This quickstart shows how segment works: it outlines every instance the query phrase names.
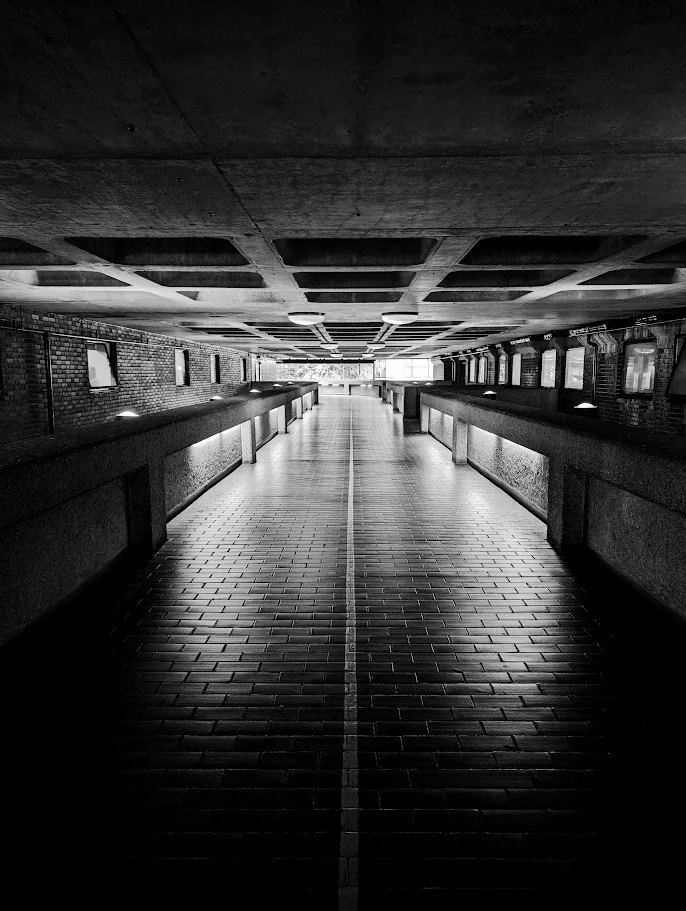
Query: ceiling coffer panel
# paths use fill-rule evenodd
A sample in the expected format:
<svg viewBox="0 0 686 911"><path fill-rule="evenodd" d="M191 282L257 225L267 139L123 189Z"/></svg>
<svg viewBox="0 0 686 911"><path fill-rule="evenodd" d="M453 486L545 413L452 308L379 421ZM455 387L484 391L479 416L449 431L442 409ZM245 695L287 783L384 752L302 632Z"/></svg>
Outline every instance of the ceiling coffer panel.
<svg viewBox="0 0 686 911"><path fill-rule="evenodd" d="M386 266L394 267L419 265L423 264L436 246L436 240L432 238L360 238L352 239L330 238L297 238L274 240L274 245L286 265L306 267L310 266L365 267Z"/></svg>
<svg viewBox="0 0 686 911"><path fill-rule="evenodd" d="M241 266L249 262L228 239L215 237L72 237L65 239L71 244L97 257L119 265L151 266L162 265L175 266L180 269L186 266Z"/></svg>

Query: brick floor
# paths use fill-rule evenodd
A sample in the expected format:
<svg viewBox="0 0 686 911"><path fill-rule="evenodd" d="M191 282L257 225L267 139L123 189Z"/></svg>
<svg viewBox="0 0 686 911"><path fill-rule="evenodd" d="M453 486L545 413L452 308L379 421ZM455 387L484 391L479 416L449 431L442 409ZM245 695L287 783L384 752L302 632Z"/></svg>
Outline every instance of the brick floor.
<svg viewBox="0 0 686 911"><path fill-rule="evenodd" d="M23 640L7 655L3 671L5 830L11 841L8 866L26 891L69 897L96 888L147 896L225 896L231 906L337 908L344 708L350 410L353 427L354 522L360 907L454 908L463 899L512 903L583 898L586 902L666 894L683 858L683 632L612 585L595 589L572 572L546 542L544 524L469 467L455 467L443 445L423 435L403 436L401 418L378 400L332 397L259 452L257 464L238 469L170 523L168 542L137 575L81 600L75 608Z"/></svg>

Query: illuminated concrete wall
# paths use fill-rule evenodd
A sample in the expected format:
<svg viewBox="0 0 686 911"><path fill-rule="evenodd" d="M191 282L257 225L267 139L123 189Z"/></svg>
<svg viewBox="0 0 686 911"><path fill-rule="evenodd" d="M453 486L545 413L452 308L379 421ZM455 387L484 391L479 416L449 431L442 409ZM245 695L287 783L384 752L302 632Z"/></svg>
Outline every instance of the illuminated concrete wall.
<svg viewBox="0 0 686 911"><path fill-rule="evenodd" d="M431 408L429 411L429 433L449 448L452 448L452 441L453 417L435 409Z"/></svg>
<svg viewBox="0 0 686 911"><path fill-rule="evenodd" d="M513 488L523 497L546 514L548 509L548 481L549 461L546 456L496 435L470 425L468 433L468 459L477 465L484 468Z"/></svg>
<svg viewBox="0 0 686 911"><path fill-rule="evenodd" d="M202 487L210 482L218 475L230 468L240 464L242 455L240 427L235 427L171 454L164 459L164 472L166 509L168 513L184 502Z"/></svg>
<svg viewBox="0 0 686 911"><path fill-rule="evenodd" d="M684 599L686 588L686 539L684 535L684 516L595 478L589 478L586 545L608 565L658 601L684 614L686 610Z"/></svg>
<svg viewBox="0 0 686 911"><path fill-rule="evenodd" d="M278 419L276 410L274 409L269 412L258 416L255 420L256 444L258 448L278 433Z"/></svg>

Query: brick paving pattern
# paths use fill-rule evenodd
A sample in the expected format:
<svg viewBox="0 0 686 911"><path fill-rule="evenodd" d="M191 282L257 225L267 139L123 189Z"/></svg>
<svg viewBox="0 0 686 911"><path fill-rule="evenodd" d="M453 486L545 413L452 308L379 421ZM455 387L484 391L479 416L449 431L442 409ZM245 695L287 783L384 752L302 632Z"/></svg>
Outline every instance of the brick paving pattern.
<svg viewBox="0 0 686 911"><path fill-rule="evenodd" d="M108 592L86 596L73 611L19 643L4 666L6 830L11 836L8 866L29 892L43 888L63 898L92 887L139 896L225 896L228 906L336 909L340 850L350 409L353 413L360 907L456 908L462 899L532 902L580 897L586 901L665 893L684 848L676 826L684 810L680 733L684 693L678 670L684 635L656 614L624 602L612 588L590 593L546 542L544 524L469 467L455 467L445 446L424 435L403 435L401 418L378 400L331 397L260 451L257 464L239 468L171 522L168 542L139 573Z"/></svg>

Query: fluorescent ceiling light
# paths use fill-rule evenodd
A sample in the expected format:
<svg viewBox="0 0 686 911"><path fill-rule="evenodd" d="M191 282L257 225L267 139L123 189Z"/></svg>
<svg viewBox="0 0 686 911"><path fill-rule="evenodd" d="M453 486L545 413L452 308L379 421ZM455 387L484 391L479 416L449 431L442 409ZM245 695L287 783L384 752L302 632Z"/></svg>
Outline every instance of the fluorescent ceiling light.
<svg viewBox="0 0 686 911"><path fill-rule="evenodd" d="M324 349L333 351L337 350L339 346L338 345L337 343L320 343L320 347Z"/></svg>
<svg viewBox="0 0 686 911"><path fill-rule="evenodd" d="M308 326L317 324L323 322L325 318L325 314L316 312L293 312L287 314L289 320L295 324Z"/></svg>
<svg viewBox="0 0 686 911"><path fill-rule="evenodd" d="M382 349L386 347L385 343L368 343L367 348L373 351Z"/></svg>
<svg viewBox="0 0 686 911"><path fill-rule="evenodd" d="M418 313L409 311L392 311L387 313L382 313L382 320L393 325L400 325L412 322L418 319Z"/></svg>

